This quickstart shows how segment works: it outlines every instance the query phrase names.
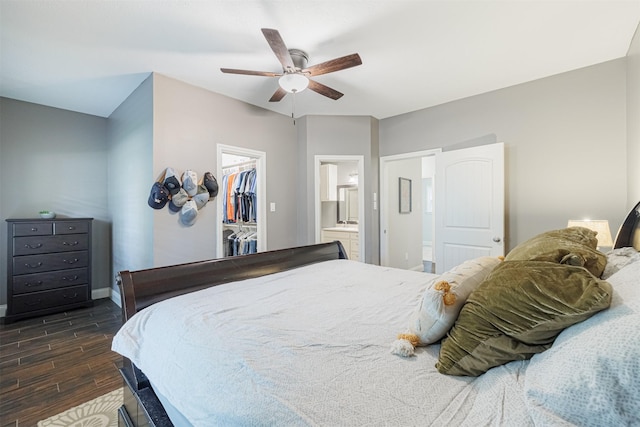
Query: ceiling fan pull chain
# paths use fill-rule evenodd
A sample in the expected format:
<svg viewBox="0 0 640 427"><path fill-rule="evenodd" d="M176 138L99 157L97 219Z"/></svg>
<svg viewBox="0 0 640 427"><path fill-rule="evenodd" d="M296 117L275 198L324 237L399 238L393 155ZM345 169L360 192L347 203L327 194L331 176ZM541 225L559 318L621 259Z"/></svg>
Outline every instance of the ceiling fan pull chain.
<svg viewBox="0 0 640 427"><path fill-rule="evenodd" d="M292 114L291 116L293 120L293 124L295 127L296 123L294 114L295 112L295 104L296 94L295 90L292 94Z"/></svg>

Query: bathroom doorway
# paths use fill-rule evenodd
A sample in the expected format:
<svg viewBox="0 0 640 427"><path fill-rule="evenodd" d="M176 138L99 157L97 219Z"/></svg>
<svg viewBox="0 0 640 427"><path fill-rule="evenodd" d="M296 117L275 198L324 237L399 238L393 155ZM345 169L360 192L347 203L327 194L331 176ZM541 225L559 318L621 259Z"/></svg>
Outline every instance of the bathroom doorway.
<svg viewBox="0 0 640 427"><path fill-rule="evenodd" d="M362 177L364 173L364 156L336 155L316 155L314 160L315 168L315 241L319 242L338 240L342 242L349 259L365 261L365 254L364 194L366 186Z"/></svg>

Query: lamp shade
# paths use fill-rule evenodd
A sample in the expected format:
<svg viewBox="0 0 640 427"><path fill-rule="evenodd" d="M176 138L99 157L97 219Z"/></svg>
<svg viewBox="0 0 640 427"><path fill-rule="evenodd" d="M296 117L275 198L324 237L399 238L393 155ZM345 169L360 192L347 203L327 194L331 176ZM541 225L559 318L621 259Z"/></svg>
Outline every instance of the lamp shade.
<svg viewBox="0 0 640 427"><path fill-rule="evenodd" d="M295 93L300 92L307 88L309 81L307 77L301 74L292 73L288 73L283 75L279 78L279 84L281 88L290 93Z"/></svg>
<svg viewBox="0 0 640 427"><path fill-rule="evenodd" d="M609 224L607 220L568 220L568 227L584 227L592 230L597 232L596 237L598 241L598 247L613 247L613 243L611 234Z"/></svg>

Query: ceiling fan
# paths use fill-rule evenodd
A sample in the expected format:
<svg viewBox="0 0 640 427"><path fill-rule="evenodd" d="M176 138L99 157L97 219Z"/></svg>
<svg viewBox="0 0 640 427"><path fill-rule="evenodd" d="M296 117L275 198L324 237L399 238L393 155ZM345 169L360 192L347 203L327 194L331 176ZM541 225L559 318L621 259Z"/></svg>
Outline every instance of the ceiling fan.
<svg viewBox="0 0 640 427"><path fill-rule="evenodd" d="M343 96L344 94L309 78L357 66L362 64L361 58L357 53L334 59L315 65L307 67L308 56L306 52L298 49L288 49L278 31L274 29L262 28L262 32L274 53L282 65L283 69L281 73L261 71L221 68L222 73L251 75L273 77L279 77L279 86L268 102L278 102L288 93L296 93L308 88L317 93L335 100Z"/></svg>

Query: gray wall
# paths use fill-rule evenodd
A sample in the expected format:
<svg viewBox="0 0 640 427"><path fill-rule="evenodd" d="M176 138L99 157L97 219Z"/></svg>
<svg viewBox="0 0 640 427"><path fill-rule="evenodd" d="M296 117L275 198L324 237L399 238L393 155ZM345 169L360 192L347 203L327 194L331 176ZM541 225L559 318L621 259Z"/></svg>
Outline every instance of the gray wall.
<svg viewBox="0 0 640 427"><path fill-rule="evenodd" d="M196 171L199 177L206 171L215 172L217 161L217 143L266 152L267 198L257 203L276 203L276 212L267 211L267 249L278 249L296 245L295 230L298 196L294 191L297 174L297 158L296 129L289 117L262 109L158 74L154 74L153 173L146 178L149 186L166 167L173 167L179 174L188 168ZM200 211L196 223L190 227L185 227L178 223L178 216L165 209L153 211L153 245L147 249L153 252L153 265L157 266L208 259L217 257L215 241L218 223L215 202L211 201Z"/></svg>
<svg viewBox="0 0 640 427"><path fill-rule="evenodd" d="M109 195L109 208L112 224L113 261L112 266L112 284L115 290L115 273L124 270L135 270L149 267L153 265L153 224L153 211L147 203L152 181L153 129L153 77L148 77L110 116L108 122L108 138L109 142L107 187Z"/></svg>
<svg viewBox="0 0 640 427"><path fill-rule="evenodd" d="M93 217L93 254L92 277L94 293L98 289L98 294L104 297L110 282L110 226L107 197L107 140L106 136L107 120L99 117L52 108L0 97L0 215L1 219L14 218L37 218L39 210L52 210L62 217ZM0 304L6 304L6 257L7 227L3 220L0 229Z"/></svg>
<svg viewBox="0 0 640 427"><path fill-rule="evenodd" d="M537 233L566 226L566 221L571 218L609 219L614 234L626 213L627 175L624 160L627 152L626 121L626 62L624 58L586 68L386 119L380 121L380 155L384 156L441 147L447 148L462 142L495 134L497 141L505 143L507 224L507 250Z"/></svg>
<svg viewBox="0 0 640 427"><path fill-rule="evenodd" d="M383 201L386 205L388 228L388 261L386 265L397 268L410 269L422 269L422 235L421 231L423 227L422 190L422 159L418 157L410 159L404 159L388 162L388 185L387 200ZM411 179L411 213L399 213L399 177Z"/></svg>
<svg viewBox="0 0 640 427"><path fill-rule="evenodd" d="M298 187L300 202L298 217L298 244L309 244L315 242L315 169L314 160L316 155L364 155L364 177L359 177L359 191L364 191L364 204L365 208L363 228L365 232L365 262L377 263L379 259L378 240L379 242L378 210L373 210L373 192L377 192L378 184L378 120L367 116L307 116L298 120L298 163L302 167Z"/></svg>
<svg viewBox="0 0 640 427"><path fill-rule="evenodd" d="M628 210L640 201L640 25L636 30L627 57L627 156L627 168L628 176L627 183L628 187L627 202Z"/></svg>

